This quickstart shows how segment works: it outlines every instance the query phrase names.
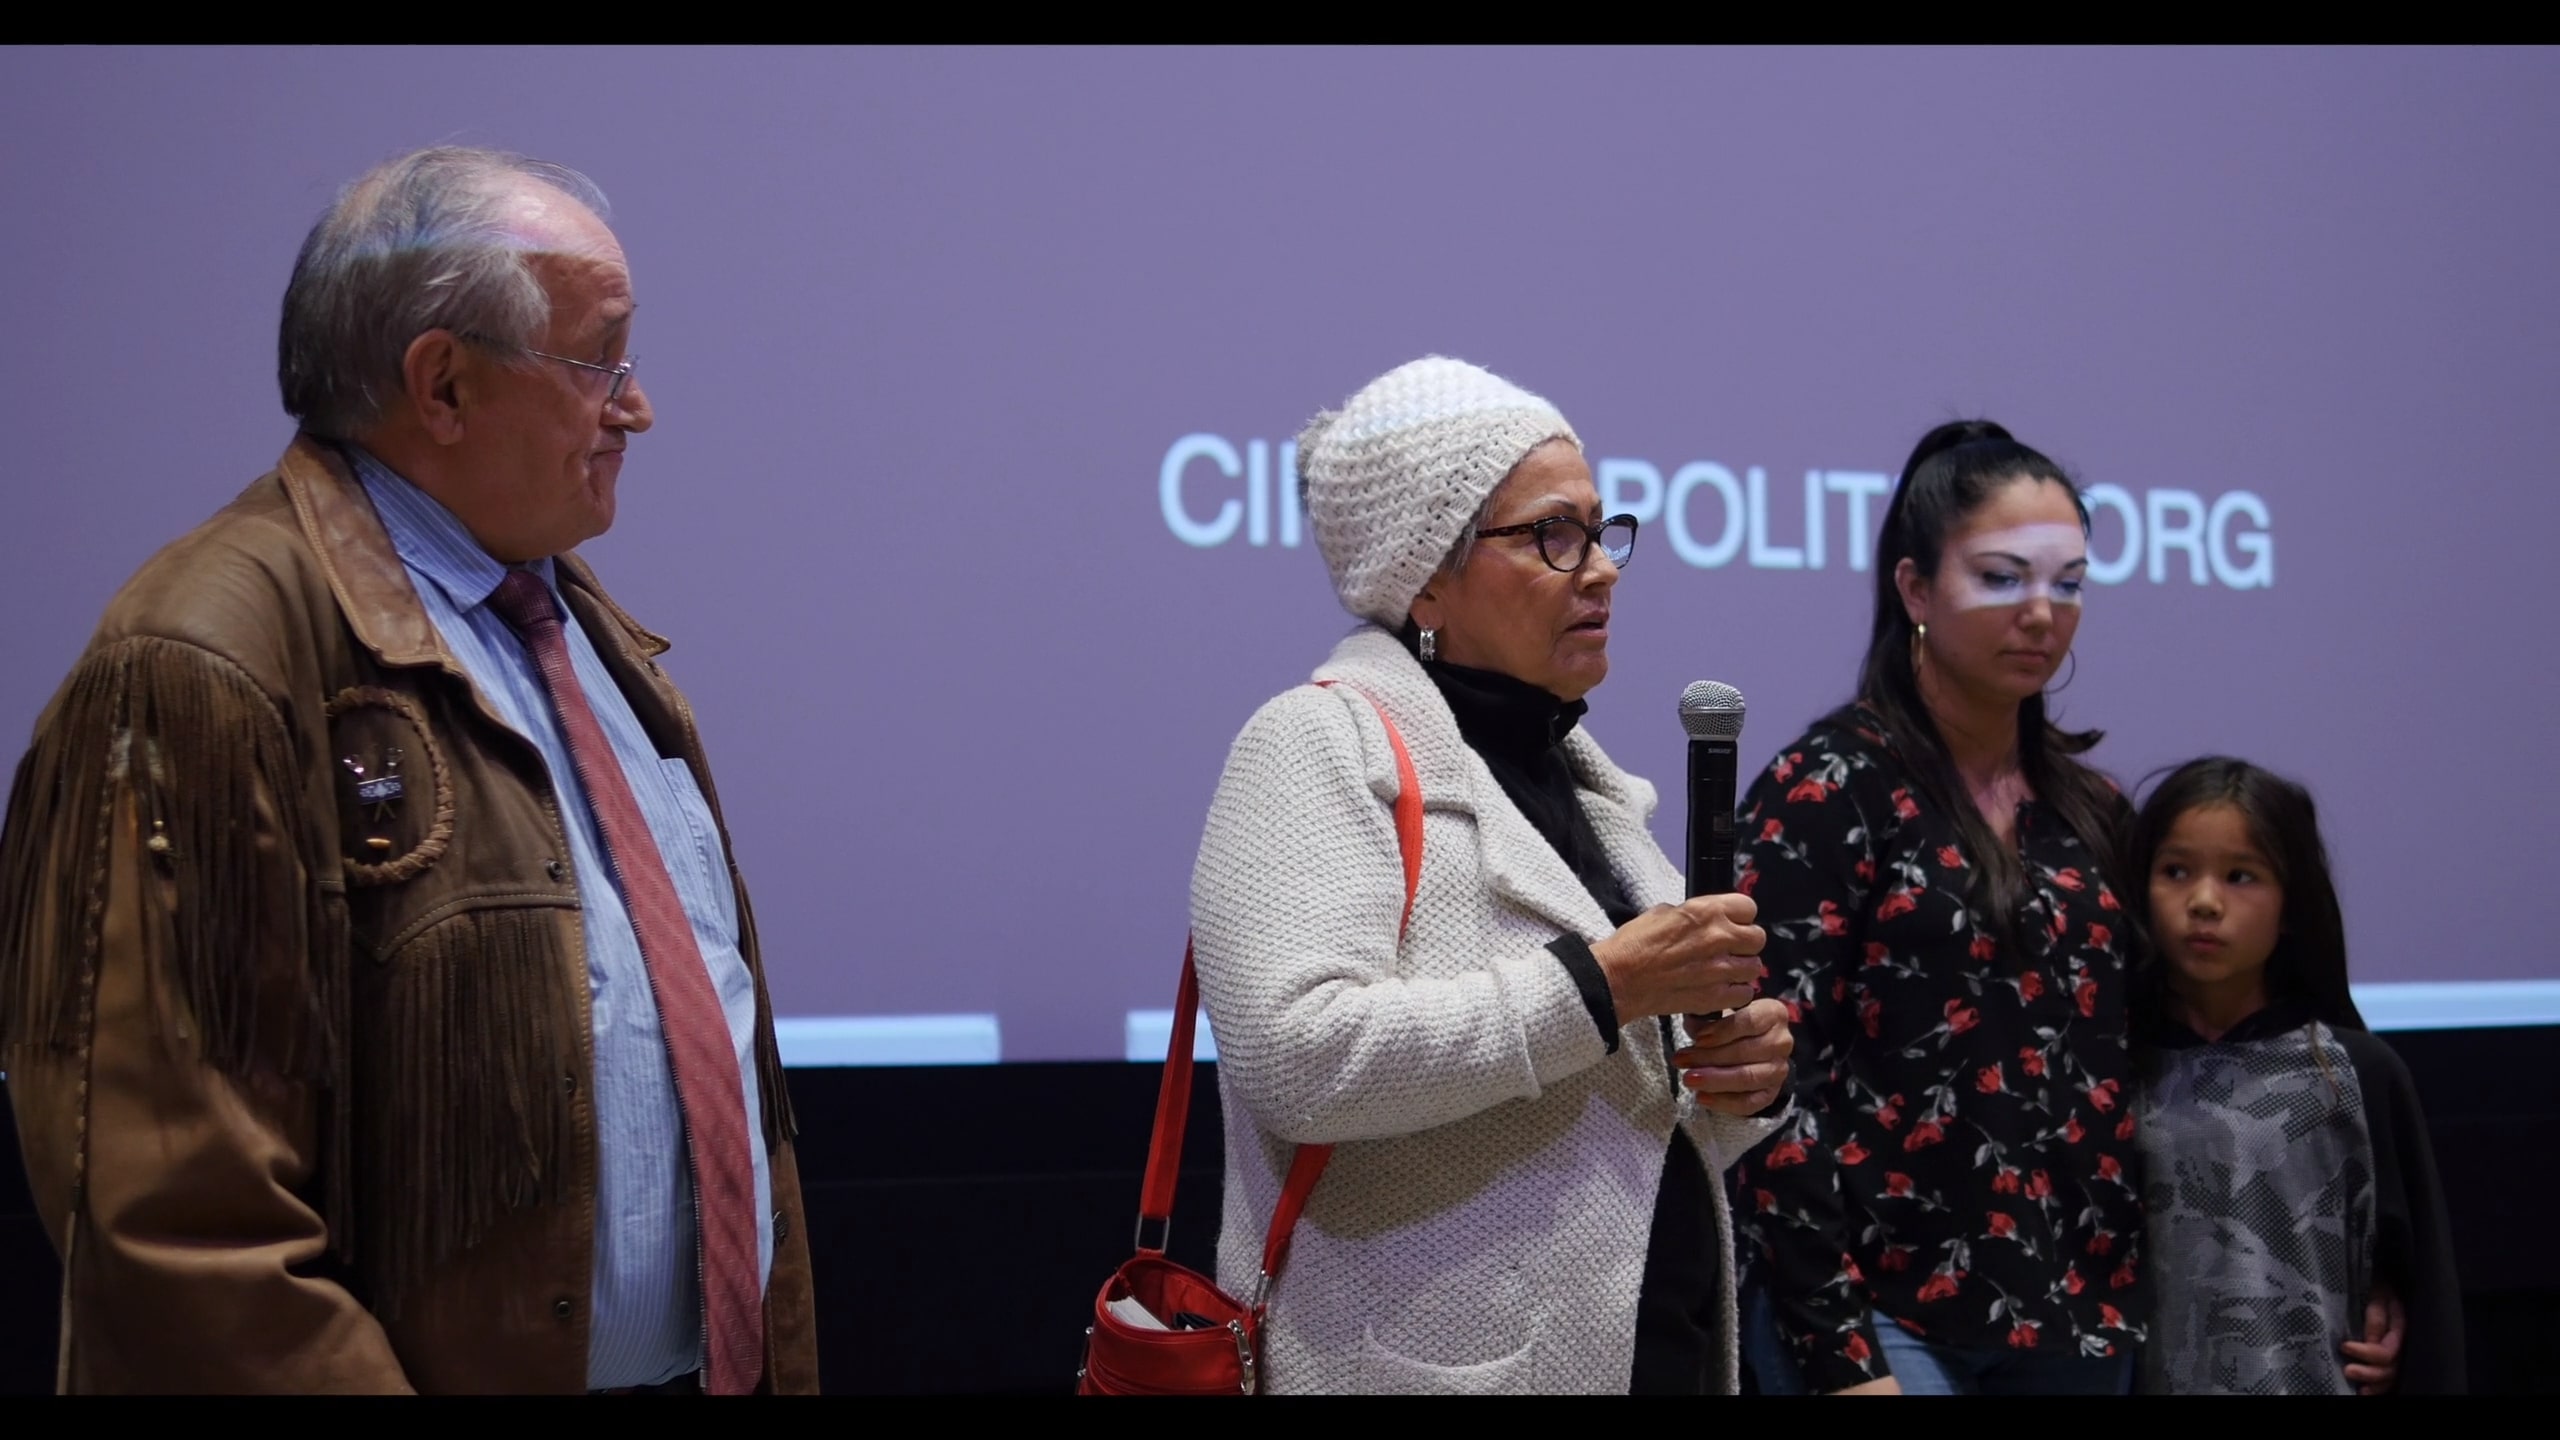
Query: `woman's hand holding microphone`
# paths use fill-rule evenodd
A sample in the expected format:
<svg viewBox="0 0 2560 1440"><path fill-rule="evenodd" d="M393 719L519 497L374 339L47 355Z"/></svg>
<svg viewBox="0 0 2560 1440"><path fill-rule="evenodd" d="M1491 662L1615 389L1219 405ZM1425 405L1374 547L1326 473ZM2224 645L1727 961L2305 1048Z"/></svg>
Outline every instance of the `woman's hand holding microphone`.
<svg viewBox="0 0 2560 1440"><path fill-rule="evenodd" d="M1793 1041L1785 1005L1777 1000L1754 997L1765 968L1758 959L1766 933L1753 922L1757 905L1746 895L1730 893L1695 897L1676 905L1655 905L1591 947L1607 980L1621 1022L1653 1015L1701 1016L1731 1012L1690 1030L1690 1043L1673 1057L1685 1083L1708 1109L1746 1117L1767 1108L1785 1090Z"/></svg>

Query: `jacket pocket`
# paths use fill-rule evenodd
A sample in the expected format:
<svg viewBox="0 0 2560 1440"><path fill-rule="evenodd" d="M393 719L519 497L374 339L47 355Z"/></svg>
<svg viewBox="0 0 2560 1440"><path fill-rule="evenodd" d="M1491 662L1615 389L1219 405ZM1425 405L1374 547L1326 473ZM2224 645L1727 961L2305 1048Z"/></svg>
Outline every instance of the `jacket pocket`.
<svg viewBox="0 0 2560 1440"><path fill-rule="evenodd" d="M1360 1365L1369 1390L1392 1393L1497 1393L1521 1388L1527 1382L1530 1360L1543 1326L1523 1274L1507 1256L1483 1254L1431 1275L1382 1276L1368 1323L1363 1326Z"/></svg>
<svg viewBox="0 0 2560 1440"><path fill-rule="evenodd" d="M1457 1365L1428 1362L1406 1356L1381 1345L1372 1329L1364 1328L1359 1366L1364 1394L1482 1394L1519 1393L1527 1390L1539 1327L1532 1322L1527 1338L1512 1352L1487 1360Z"/></svg>

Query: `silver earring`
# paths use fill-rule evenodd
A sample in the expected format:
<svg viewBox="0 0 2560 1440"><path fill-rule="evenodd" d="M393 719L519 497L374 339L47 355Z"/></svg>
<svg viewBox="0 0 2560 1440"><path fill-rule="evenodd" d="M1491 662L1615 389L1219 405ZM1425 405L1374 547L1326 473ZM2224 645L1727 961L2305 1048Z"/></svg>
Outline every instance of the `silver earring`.
<svg viewBox="0 0 2560 1440"><path fill-rule="evenodd" d="M1419 634L1418 650L1420 661L1431 662L1437 659L1437 630L1432 628L1422 628Z"/></svg>

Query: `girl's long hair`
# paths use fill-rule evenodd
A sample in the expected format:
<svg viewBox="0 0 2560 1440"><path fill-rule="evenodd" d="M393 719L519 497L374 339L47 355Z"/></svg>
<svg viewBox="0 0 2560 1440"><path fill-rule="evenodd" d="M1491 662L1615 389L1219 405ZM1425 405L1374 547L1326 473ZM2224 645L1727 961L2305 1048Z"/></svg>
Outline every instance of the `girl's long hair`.
<svg viewBox="0 0 2560 1440"><path fill-rule="evenodd" d="M1875 597L1871 636L1860 670L1856 706L1832 716L1833 723L1880 724L1885 738L1911 767L1923 796L1954 819L1970 865L1966 903L2019 964L2031 953L2023 911L2029 886L2017 848L2001 844L1959 780L1949 751L1921 696L1912 657L1915 630L1902 602L1895 574L1902 559L1909 558L1923 577L1937 575L1948 535L1995 492L2018 480L2058 484L2070 495L2085 535L2090 517L2078 487L2057 464L1987 419L1944 423L1925 434L1909 456L1885 515L1875 557ZM2124 883L2114 866L2121 801L2104 777L2075 758L2101 741L2102 731L2068 731L2053 723L2041 692L2020 703L2018 721L2021 771L2042 803L2052 808L2089 853L2099 873Z"/></svg>

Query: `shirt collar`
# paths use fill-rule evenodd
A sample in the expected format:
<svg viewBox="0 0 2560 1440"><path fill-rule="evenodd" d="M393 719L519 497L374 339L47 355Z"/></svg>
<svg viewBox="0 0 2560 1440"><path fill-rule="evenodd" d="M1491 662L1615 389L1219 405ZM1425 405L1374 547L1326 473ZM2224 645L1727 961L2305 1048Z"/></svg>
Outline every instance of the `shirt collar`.
<svg viewBox="0 0 2560 1440"><path fill-rule="evenodd" d="M2201 1047L2211 1043L2227 1045L2249 1043L2300 1028L2314 1018L2310 1006L2297 1000L2279 999L2242 1019L2216 1041L2208 1042L2187 1024L2163 1011L2155 1022L2153 1040L2158 1049L2179 1050Z"/></svg>
<svg viewBox="0 0 2560 1440"><path fill-rule="evenodd" d="M457 609L465 613L485 603L512 568L487 553L458 518L445 506L360 447L349 443L344 449L380 515L402 563L437 586ZM553 585L552 562L547 558L523 566Z"/></svg>

